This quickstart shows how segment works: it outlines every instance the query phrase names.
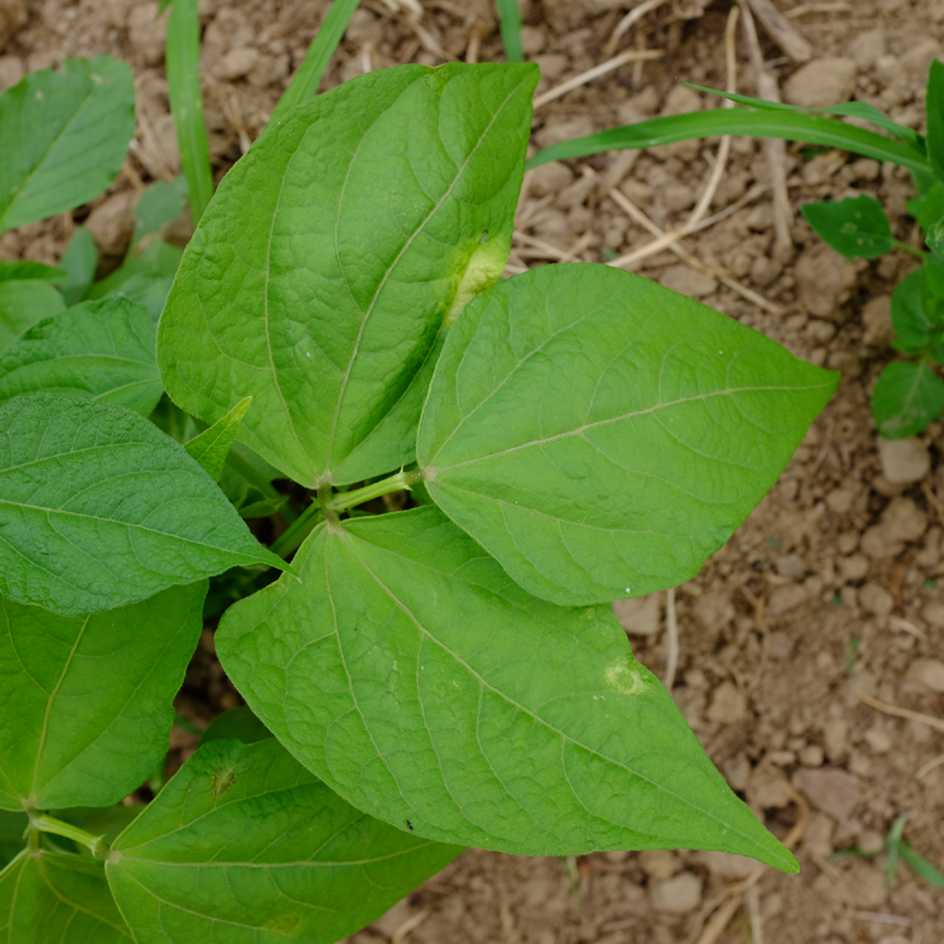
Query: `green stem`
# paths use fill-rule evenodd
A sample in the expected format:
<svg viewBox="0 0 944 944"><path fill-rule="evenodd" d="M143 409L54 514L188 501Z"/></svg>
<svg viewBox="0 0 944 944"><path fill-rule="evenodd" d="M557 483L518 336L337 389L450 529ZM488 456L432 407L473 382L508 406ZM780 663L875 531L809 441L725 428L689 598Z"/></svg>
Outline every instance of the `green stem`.
<svg viewBox="0 0 944 944"><path fill-rule="evenodd" d="M45 814L37 814L30 817L30 824L33 830L56 835L67 838L88 848L95 858L102 859L106 857L109 851L108 846L103 835L96 836L74 825Z"/></svg>
<svg viewBox="0 0 944 944"><path fill-rule="evenodd" d="M926 253L920 249L914 246L899 240L893 240L894 248L911 254L922 260L926 257Z"/></svg>
<svg viewBox="0 0 944 944"><path fill-rule="evenodd" d="M276 554L284 558L296 550L316 525L323 511L322 505L316 501L308 505L305 509L273 543L270 549Z"/></svg>
<svg viewBox="0 0 944 944"><path fill-rule="evenodd" d="M421 479L421 473L415 470L407 471L401 469L399 473L361 488L338 494L330 501L328 507L335 512L342 511L364 503L378 497L398 491L409 490Z"/></svg>

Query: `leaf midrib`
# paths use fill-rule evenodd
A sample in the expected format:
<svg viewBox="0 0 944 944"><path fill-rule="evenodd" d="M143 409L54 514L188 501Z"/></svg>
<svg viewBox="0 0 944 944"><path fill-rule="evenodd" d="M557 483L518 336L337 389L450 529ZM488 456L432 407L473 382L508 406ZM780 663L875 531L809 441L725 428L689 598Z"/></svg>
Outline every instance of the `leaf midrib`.
<svg viewBox="0 0 944 944"><path fill-rule="evenodd" d="M171 531L162 531L139 524L106 517L67 511L59 509L0 499L0 508L6 506L47 515L69 517L104 523L135 531L139 531L209 550L224 553L233 559L248 560L261 563L263 559L241 551L237 551L217 545L209 544Z"/></svg>
<svg viewBox="0 0 944 944"><path fill-rule="evenodd" d="M442 642L426 628L412 611L380 577L375 573L356 550L357 541L348 531L339 533L348 539L348 545L352 554L360 565L379 587L416 627L419 631L459 665L482 686L556 736L642 781L686 807L690 808L735 834L750 846L763 851L764 861L770 857L770 852L750 837L742 833L729 822L724 821L687 798L627 766L627 765L592 748L542 718L507 694L496 688L483 677L466 661ZM391 555L405 559L395 551L384 548ZM625 830L630 827L621 825Z"/></svg>
<svg viewBox="0 0 944 944"><path fill-rule="evenodd" d="M328 453L325 464L330 468L335 458L337 429L354 365L361 348L368 323L376 309L378 301L389 279L405 255L433 217L437 215L464 176L472 160L491 132L494 125L526 79L522 78L509 92L497 108L476 142L457 169L447 189L403 244L398 254L385 271L374 292L361 320L355 342L338 391L328 442ZM335 252L338 253L336 226L335 231Z"/></svg>
<svg viewBox="0 0 944 944"><path fill-rule="evenodd" d="M810 385L774 385L731 387L669 401L665 401L603 419L587 422L573 428L550 436L537 438L506 448L449 464L435 465L435 458L439 455L439 451L427 462L427 466L435 466L437 477L466 466L501 457L534 447L544 446L570 438L583 436L587 432L644 416L655 415L666 410L691 403L702 402L724 397L756 393L800 393L831 388L831 383Z"/></svg>

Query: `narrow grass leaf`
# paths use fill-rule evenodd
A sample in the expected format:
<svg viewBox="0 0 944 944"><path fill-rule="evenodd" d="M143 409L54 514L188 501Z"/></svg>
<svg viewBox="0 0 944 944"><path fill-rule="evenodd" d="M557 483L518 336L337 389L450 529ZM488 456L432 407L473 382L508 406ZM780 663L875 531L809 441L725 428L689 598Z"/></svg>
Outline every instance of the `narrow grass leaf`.
<svg viewBox="0 0 944 944"><path fill-rule="evenodd" d="M512 62L519 62L524 61L524 54L522 40L522 27L519 0L496 0L496 4L499 20L501 34L507 59Z"/></svg>
<svg viewBox="0 0 944 944"><path fill-rule="evenodd" d="M659 117L635 124L613 128L584 137L567 140L542 149L529 159L527 167L531 169L551 161L580 157L621 149L643 149L685 140L696 140L716 136L737 135L788 140L840 149L923 172L929 169L928 160L922 151L908 143L891 139L830 117L776 110L749 108L729 108Z"/></svg>
<svg viewBox="0 0 944 944"><path fill-rule="evenodd" d="M693 83L684 83L697 90L749 107L765 110L801 113L811 115L827 115L841 117L853 117L872 124L886 131L915 148L920 148L920 139L917 133L912 129L894 122L875 106L867 102L854 101L818 108L809 108L740 94Z"/></svg>
<svg viewBox="0 0 944 944"><path fill-rule="evenodd" d="M172 113L174 118L182 167L187 186L194 225L198 222L213 194L213 185L207 133L204 119L199 69L200 59L200 32L198 0L173 0L166 28L166 67Z"/></svg>
<svg viewBox="0 0 944 944"><path fill-rule="evenodd" d="M907 841L903 840L899 844L899 851L900 857L918 877L934 887L944 888L944 874L937 869L926 859L914 850Z"/></svg>
<svg viewBox="0 0 944 944"><path fill-rule="evenodd" d="M309 102L315 96L332 57L354 13L359 5L359 0L333 0L330 5L301 65L273 111L270 121L270 128L282 122L292 110Z"/></svg>
<svg viewBox="0 0 944 944"><path fill-rule="evenodd" d="M930 65L926 102L927 146L929 161L939 180L944 181L944 63L935 58Z"/></svg>

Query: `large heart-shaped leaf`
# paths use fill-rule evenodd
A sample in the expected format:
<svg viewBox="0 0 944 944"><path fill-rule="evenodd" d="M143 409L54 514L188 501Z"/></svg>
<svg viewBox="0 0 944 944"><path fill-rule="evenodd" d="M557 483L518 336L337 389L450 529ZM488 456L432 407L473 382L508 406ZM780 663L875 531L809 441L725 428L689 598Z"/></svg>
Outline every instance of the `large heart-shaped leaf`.
<svg viewBox="0 0 944 944"><path fill-rule="evenodd" d="M239 399L251 394L255 404L243 427L243 440L285 473L308 487L326 481L344 484L388 470L401 461L401 423L392 423L384 449L372 440L364 457L358 452L398 404L435 343L443 322L473 294L500 275L508 253L530 122L530 98L538 75L534 65L450 64L433 69L407 65L362 76L296 110L261 138L224 180L188 247L159 328L159 360L169 393L185 410L212 423Z"/></svg>
<svg viewBox="0 0 944 944"><path fill-rule="evenodd" d="M95 197L109 185L122 166L134 126L134 90L131 69L124 63L105 56L89 60L66 60L60 72L49 69L30 74L0 96L0 141L4 142L0 173L0 232L71 209Z"/></svg>
<svg viewBox="0 0 944 944"><path fill-rule="evenodd" d="M493 556L521 586L538 596L562 604L582 604L647 593L688 580L727 539L775 481L803 434L835 389L836 375L798 360L769 339L696 302L639 277L600 265L547 266L500 284L470 304L448 336L431 385L420 426L417 453L432 499Z"/></svg>
<svg viewBox="0 0 944 944"><path fill-rule="evenodd" d="M85 614L142 600L170 586L189 583L236 566L260 564L284 568L281 560L258 544L214 482L186 450L140 415L89 400L38 392L0 404L0 594L21 603L35 604L63 615Z"/></svg>
<svg viewBox="0 0 944 944"><path fill-rule="evenodd" d="M78 305L62 315L37 324L0 356L0 401L34 391L72 391L89 395L98 401L128 408L147 415L154 408L163 391L155 357L155 324L146 308L126 298L116 296L100 301Z"/></svg>
<svg viewBox="0 0 944 944"><path fill-rule="evenodd" d="M106 884L102 864L86 857L39 850L21 852L0 874L0 939L11 944L129 944L133 939L113 901Z"/></svg>
<svg viewBox="0 0 944 944"><path fill-rule="evenodd" d="M795 868L792 858L726 786L657 679L635 659L609 607L564 609L527 596L482 550L431 505L399 514L355 519L315 531L295 558L300 579L283 579L228 610L217 634L218 652L226 670L255 713L297 758L359 809L430 838L521 854L570 854L602 849L692 848L721 849L751 856L786 870Z"/></svg>
<svg viewBox="0 0 944 944"><path fill-rule="evenodd" d="M232 740L212 741L193 755L148 808L116 839L106 867L109 884L123 914L134 929L137 944L188 944L215 941L231 944L328 944L360 928L455 857L460 849L419 839L381 823L350 807L291 758L271 737L249 745Z"/></svg>
<svg viewBox="0 0 944 944"><path fill-rule="evenodd" d="M112 805L138 787L157 767L165 755L173 716L172 703L200 635L206 583L172 589L139 604L70 620L40 609L0 600L0 800L0 806L9 810Z"/></svg>

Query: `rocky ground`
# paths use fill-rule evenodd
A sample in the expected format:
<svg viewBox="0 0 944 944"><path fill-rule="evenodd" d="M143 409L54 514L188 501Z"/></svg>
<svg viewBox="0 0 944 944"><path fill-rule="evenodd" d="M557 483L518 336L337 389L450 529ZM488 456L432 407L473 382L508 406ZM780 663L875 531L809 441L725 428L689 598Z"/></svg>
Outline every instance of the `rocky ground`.
<svg viewBox="0 0 944 944"><path fill-rule="evenodd" d="M871 426L867 394L889 358L888 293L914 261L903 253L867 263L847 262L816 241L797 211L803 201L871 192L886 205L900 240L916 238L904 206L911 190L907 175L869 160L735 140L727 151L715 141L546 166L528 176L510 270L562 259L616 261L716 306L810 359L843 371L842 387L772 494L699 578L671 598L681 646L673 693L713 758L774 831L794 842L804 870L798 878L754 871L750 863L713 853L605 853L572 860L520 859L471 851L353 941L555 944L763 944L934 944L944 938L943 895L902 868L894 885L886 879L883 840L898 815L909 814L904 834L930 861L944 866L944 430L940 423L919 440L880 444ZM757 61L739 23L725 43L731 5L727 0L672 0L643 4L614 0L526 1L525 49L544 72L539 97L625 50L649 53L569 92L537 100L535 146L623 122L702 107L704 97L680 84L683 79L755 92L765 73L788 102L822 105L854 96L875 102L900 122L917 128L922 120L922 85L930 59L944 52L944 4L924 0L776 1L807 46L776 42L761 28ZM109 52L127 58L138 76L139 126L130 160L115 187L92 207L0 238L0 255L55 260L76 221L89 224L106 255L117 259L128 241L134 196L146 182L174 176L179 166L162 71L162 29L154 3L117 0L0 0L0 87L69 55ZM206 106L216 171L223 174L259 131L327 6L265 0L203 1ZM327 82L399 62L498 59L502 53L490 4L484 0L365 0L350 29ZM667 595L621 605L619 613L641 658L660 673L666 665ZM232 699L207 657L190 676L185 705L197 713L201 696L219 706ZM654 253L649 245L664 230L684 227L722 160L700 230ZM643 6L649 11L618 36L624 15ZM787 199L775 197L780 173Z"/></svg>

